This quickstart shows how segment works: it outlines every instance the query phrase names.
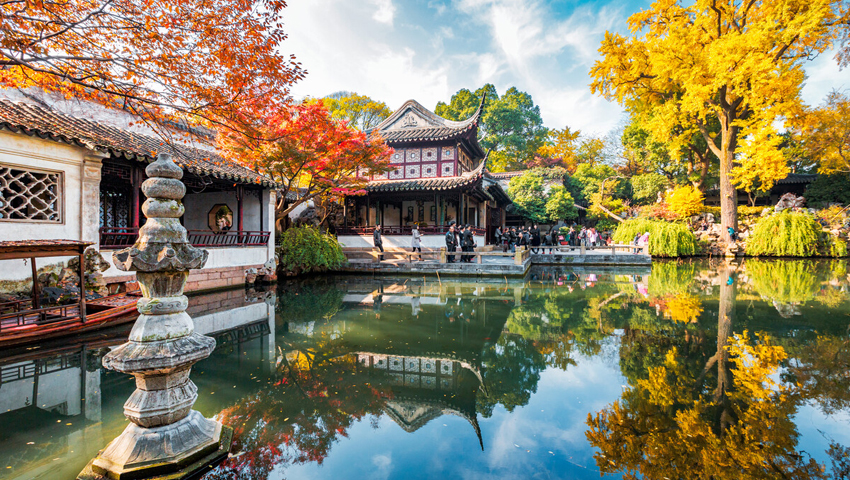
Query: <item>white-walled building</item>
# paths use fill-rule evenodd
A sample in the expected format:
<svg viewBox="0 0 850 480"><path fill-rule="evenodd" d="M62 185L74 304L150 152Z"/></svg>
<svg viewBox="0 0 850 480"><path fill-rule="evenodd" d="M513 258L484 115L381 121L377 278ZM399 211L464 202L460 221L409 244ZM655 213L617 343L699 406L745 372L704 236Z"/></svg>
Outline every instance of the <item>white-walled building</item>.
<svg viewBox="0 0 850 480"><path fill-rule="evenodd" d="M112 262L112 251L134 244L139 227L146 221L140 207L145 199L140 187L145 178L144 167L162 151L169 152L183 169L187 193L183 200L187 212L181 219L192 243L210 251L205 269L191 272L185 290L206 290L245 283L245 270L262 266L274 258L274 184L267 179L216 154L211 133L174 125L173 141L165 142L162 137L133 125L129 114L89 103L58 101L54 104L0 95L0 124L0 241L39 239L68 239L92 242L108 262ZM22 260L0 261L0 292L18 289L31 278L31 268ZM113 266L103 274L108 283L131 281L135 275L119 271ZM68 259L46 259L43 265Z"/></svg>

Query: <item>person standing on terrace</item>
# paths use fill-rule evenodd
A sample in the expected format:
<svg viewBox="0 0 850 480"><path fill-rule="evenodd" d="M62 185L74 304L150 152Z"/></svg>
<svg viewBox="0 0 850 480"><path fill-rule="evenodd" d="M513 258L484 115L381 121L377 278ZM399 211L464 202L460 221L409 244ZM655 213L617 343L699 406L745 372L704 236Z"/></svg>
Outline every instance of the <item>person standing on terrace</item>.
<svg viewBox="0 0 850 480"><path fill-rule="evenodd" d="M374 247L380 250L381 254L379 257L380 262L384 260L383 254L384 250L382 244L381 225L377 224L374 231L373 235L373 239Z"/></svg>
<svg viewBox="0 0 850 480"><path fill-rule="evenodd" d="M423 260L422 254L421 243L421 235L419 231L419 226L416 224L414 224L412 229L411 248L412 248L411 253L416 252L418 249L419 255L419 261Z"/></svg>

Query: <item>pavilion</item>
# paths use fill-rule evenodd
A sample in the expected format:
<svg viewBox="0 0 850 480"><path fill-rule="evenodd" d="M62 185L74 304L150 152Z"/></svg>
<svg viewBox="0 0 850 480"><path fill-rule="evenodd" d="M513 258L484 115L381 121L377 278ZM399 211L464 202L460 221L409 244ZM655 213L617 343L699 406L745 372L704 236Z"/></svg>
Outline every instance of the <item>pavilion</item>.
<svg viewBox="0 0 850 480"><path fill-rule="evenodd" d="M476 139L484 101L483 97L481 103L471 117L463 121L451 121L437 115L414 100L407 101L392 115L368 133L379 136L395 150L390 160L394 169L387 173L372 176L366 187L367 195L347 197L345 201L344 225L336 230L343 246L360 247L371 245L371 235L376 224L382 224L385 246L409 246L409 237L413 226L418 224L423 235L423 246L431 247L443 245L443 236L451 222L472 225L479 245L491 242L495 227L504 224L504 208L511 203L501 184L486 171L486 154Z"/></svg>

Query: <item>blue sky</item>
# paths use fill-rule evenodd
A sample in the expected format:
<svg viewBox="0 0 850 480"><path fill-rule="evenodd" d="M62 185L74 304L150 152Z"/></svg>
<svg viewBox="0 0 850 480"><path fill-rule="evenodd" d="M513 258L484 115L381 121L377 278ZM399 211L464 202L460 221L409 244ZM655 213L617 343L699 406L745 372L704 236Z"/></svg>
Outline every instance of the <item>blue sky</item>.
<svg viewBox="0 0 850 480"><path fill-rule="evenodd" d="M545 125L551 128L561 128L567 125L589 134L605 134L623 121L622 108L590 93L588 72L598 56L597 48L606 30L626 33L626 20L630 14L650 5L645 1L602 2L563 0L289 0L285 14L286 30L289 35L284 47L297 58L309 72L308 77L293 88L295 97L311 96L319 97L341 90L354 91L385 102L393 110L412 97L430 109L439 101L448 101L453 93L462 88L476 89L485 83L493 83L501 94L512 85L529 93L540 108ZM832 88L850 88L850 70L839 71L831 54L825 54L807 67L810 78L804 90L804 101L817 105Z"/></svg>

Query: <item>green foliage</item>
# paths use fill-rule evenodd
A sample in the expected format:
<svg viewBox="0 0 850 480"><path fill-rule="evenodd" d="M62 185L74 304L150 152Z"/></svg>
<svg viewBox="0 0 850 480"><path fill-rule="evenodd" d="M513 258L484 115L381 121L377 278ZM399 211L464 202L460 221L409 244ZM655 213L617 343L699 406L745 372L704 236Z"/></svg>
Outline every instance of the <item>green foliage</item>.
<svg viewBox="0 0 850 480"><path fill-rule="evenodd" d="M574 199L564 186L557 185L550 188L549 197L546 201L545 206L545 210L548 217L552 222L556 222L560 220L566 220L578 218L578 212L574 205Z"/></svg>
<svg viewBox="0 0 850 480"><path fill-rule="evenodd" d="M324 104L330 113L333 119L347 121L350 126L362 130L371 129L390 116L392 112L384 102L374 100L367 96L351 92L340 91L323 98L315 100Z"/></svg>
<svg viewBox="0 0 850 480"><path fill-rule="evenodd" d="M574 187L580 196L575 198L581 201L590 202L593 195L598 194L603 180L617 176L617 172L611 167L605 164L593 165L588 163L584 163L579 165L571 178ZM628 198L628 186L627 182L619 182L615 180L609 180L605 185L606 195L612 195L616 198Z"/></svg>
<svg viewBox="0 0 850 480"><path fill-rule="evenodd" d="M648 293L653 296L682 296L690 293L690 286L694 283L696 274L696 264L689 262L681 263L675 260L653 262L651 273L647 285Z"/></svg>
<svg viewBox="0 0 850 480"><path fill-rule="evenodd" d="M809 257L817 254L820 233L822 228L811 215L801 212L790 212L786 210L777 215L770 215L762 218L754 227L747 242L747 254L755 256L776 256Z"/></svg>
<svg viewBox="0 0 850 480"><path fill-rule="evenodd" d="M820 287L815 274L815 265L810 261L805 260L795 261L777 261L753 259L746 262L746 271L751 283L760 296L782 304L791 303L804 303L813 299Z"/></svg>
<svg viewBox="0 0 850 480"><path fill-rule="evenodd" d="M614 235L614 242L620 244L632 244L635 236L649 231L649 254L653 256L668 257L690 256L696 254L697 250L696 238L686 224L641 218L627 220L619 224Z"/></svg>
<svg viewBox="0 0 850 480"><path fill-rule="evenodd" d="M280 244L277 251L279 270L287 275L297 275L305 273L318 272L336 269L343 265L346 260L340 245L333 236L321 233L318 229L309 226L289 228L280 235Z"/></svg>
<svg viewBox="0 0 850 480"><path fill-rule="evenodd" d="M702 209L704 198L703 193L690 185L685 185L676 188L668 194L666 200L669 209L680 219L685 219L697 214Z"/></svg>
<svg viewBox="0 0 850 480"><path fill-rule="evenodd" d="M547 220L546 201L543 178L538 174L532 171L527 171L522 175L511 179L509 183L508 194L516 207L519 214L524 217L534 222L544 222Z"/></svg>
<svg viewBox="0 0 850 480"><path fill-rule="evenodd" d="M850 205L850 176L843 174L836 174L834 175L820 175L808 186L804 194L808 205L814 207L823 207L830 203L839 203L843 205Z"/></svg>
<svg viewBox="0 0 850 480"><path fill-rule="evenodd" d="M650 173L635 176L630 179L632 187L632 196L636 203L643 204L647 204L655 202L658 197L658 193L662 192L668 187L669 183L668 179L664 175L657 173Z"/></svg>
<svg viewBox="0 0 850 480"><path fill-rule="evenodd" d="M482 96L486 93L487 97L481 121L479 135L481 144L484 148L492 150L490 157L490 166L493 171L502 171L523 168L526 162L533 160L535 152L546 142L548 130L543 124L539 109L529 94L512 87L500 97L492 84L487 84L473 93L467 89L463 89L453 95L449 105L439 101L434 112L445 118L458 121L467 119L473 114L479 103Z"/></svg>

